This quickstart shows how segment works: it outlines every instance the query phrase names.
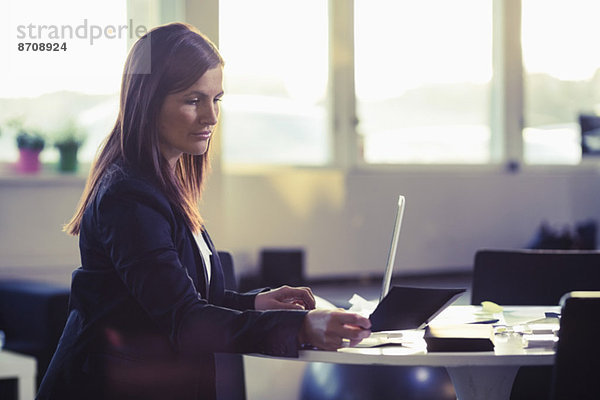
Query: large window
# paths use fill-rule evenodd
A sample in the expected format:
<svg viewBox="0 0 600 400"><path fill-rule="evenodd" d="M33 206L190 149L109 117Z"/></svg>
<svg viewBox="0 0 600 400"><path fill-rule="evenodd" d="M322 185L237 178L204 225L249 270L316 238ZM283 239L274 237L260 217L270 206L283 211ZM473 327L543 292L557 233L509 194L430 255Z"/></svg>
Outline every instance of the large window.
<svg viewBox="0 0 600 400"><path fill-rule="evenodd" d="M484 163L490 161L490 84L492 76L492 0L455 0L387 1L355 0L355 54L356 106L359 123L358 130L364 160L369 163Z"/></svg>
<svg viewBox="0 0 600 400"><path fill-rule="evenodd" d="M228 164L245 163L291 164L299 165L323 165L330 161L330 144L327 119L328 35L327 2L322 0L258 0L252 1L220 0L219 47L225 59L225 95L222 105L223 159Z"/></svg>
<svg viewBox="0 0 600 400"><path fill-rule="evenodd" d="M580 114L593 114L600 111L600 52L598 48L598 40L600 36L600 25L597 20L600 13L600 2L587 0L522 0L522 42L525 77L524 87L525 101L523 138L524 142L524 158L527 163L538 164L575 164L581 160L581 138L578 118Z"/></svg>
<svg viewBox="0 0 600 400"><path fill-rule="evenodd" d="M595 19L600 13L600 2L588 0L388 0L216 0L197 2L161 0L108 0L103 2L66 0L2 0L0 50L6 57L0 65L0 124L15 117L23 117L27 125L44 132L49 140L41 159L51 161L58 157L51 145L54 132L68 119L75 117L89 134L79 157L85 162L91 160L100 140L108 133L116 116L120 75L127 50L136 37L96 41L81 58L85 40L80 40L69 54L18 54L14 51L18 24L87 26L89 36L90 25L144 25L148 28L167 21L184 19L185 12L203 13L202 19L218 24L218 44L226 62L225 91L222 107L222 156L225 165L250 164L350 167L367 164L489 164L493 163L578 164L582 159L579 116L600 114L600 55L596 44L600 28ZM14 161L17 156L14 133L5 128L0 136L0 161ZM600 153L600 133L591 138ZM61 56L58 70L50 69Z"/></svg>
<svg viewBox="0 0 600 400"><path fill-rule="evenodd" d="M441 0L270 1L251 2L220 0L220 45L228 61L227 90L231 97L224 102L223 122L225 163L256 162L295 164L319 164L349 160L349 164L481 164L510 162L534 164L575 164L581 161L581 139L578 115L600 113L600 52L595 50L600 27L594 19L600 12L596 1L526 0L503 1L489 0ZM327 67L334 82L326 85Z"/></svg>

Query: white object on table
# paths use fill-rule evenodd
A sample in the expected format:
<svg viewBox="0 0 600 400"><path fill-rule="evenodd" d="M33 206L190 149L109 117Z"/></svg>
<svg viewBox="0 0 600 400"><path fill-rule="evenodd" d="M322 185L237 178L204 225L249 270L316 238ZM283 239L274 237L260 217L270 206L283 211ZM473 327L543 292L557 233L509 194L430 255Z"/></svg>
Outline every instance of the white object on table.
<svg viewBox="0 0 600 400"><path fill-rule="evenodd" d="M0 350L0 379L12 379L16 378L18 382L18 400L32 400L35 398L36 388L36 373L37 363L34 357L16 353L6 350Z"/></svg>

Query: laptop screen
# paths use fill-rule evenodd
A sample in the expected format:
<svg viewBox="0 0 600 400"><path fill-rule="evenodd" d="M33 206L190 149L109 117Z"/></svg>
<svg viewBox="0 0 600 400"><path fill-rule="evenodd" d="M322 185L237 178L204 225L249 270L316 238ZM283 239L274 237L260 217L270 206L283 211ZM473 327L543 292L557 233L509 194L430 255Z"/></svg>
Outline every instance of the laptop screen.
<svg viewBox="0 0 600 400"><path fill-rule="evenodd" d="M393 233L383 280L382 288L380 296L380 301L386 296L389 291L392 277L395 258L403 218L405 206L405 196L399 195L394 227Z"/></svg>

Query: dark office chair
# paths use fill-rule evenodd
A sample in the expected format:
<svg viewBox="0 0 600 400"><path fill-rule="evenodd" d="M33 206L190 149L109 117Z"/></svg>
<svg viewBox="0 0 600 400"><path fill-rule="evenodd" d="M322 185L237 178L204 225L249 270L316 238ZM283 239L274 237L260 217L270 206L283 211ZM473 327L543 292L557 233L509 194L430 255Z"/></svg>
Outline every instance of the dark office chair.
<svg viewBox="0 0 600 400"><path fill-rule="evenodd" d="M262 282L261 286L278 287L282 285L297 286L304 286L304 280L303 272L304 268L304 249L299 249L267 248L260 251L260 271Z"/></svg>
<svg viewBox="0 0 600 400"><path fill-rule="evenodd" d="M556 250L481 250L476 253L474 265L471 304L479 304L483 301L492 301L501 305L557 305L562 295L568 292L576 290L600 290L600 251Z"/></svg>
<svg viewBox="0 0 600 400"><path fill-rule="evenodd" d="M4 331L6 336L5 348L20 353L35 357L37 362L37 377L36 384L40 383L52 358L66 321L70 288L66 286L41 281L23 280L5 280L0 282L0 330Z"/></svg>
<svg viewBox="0 0 600 400"><path fill-rule="evenodd" d="M562 307L559 336L553 373L552 400L587 400L598 399L600 392L600 384L598 380L600 373L600 347L597 343L600 330L600 291L594 292L572 292L564 296Z"/></svg>
<svg viewBox="0 0 600 400"><path fill-rule="evenodd" d="M225 289L234 291L238 289L237 280L235 274L234 267L234 263L232 255L226 251L218 251L218 255L220 260L224 276L224 283Z"/></svg>
<svg viewBox="0 0 600 400"><path fill-rule="evenodd" d="M576 290L600 290L600 251L554 250L480 250L475 254L471 303L477 305L486 300L502 305L558 305L561 297L568 292ZM545 400L549 397L552 378L552 367L533 366L520 368L513 385L511 400Z"/></svg>
<svg viewBox="0 0 600 400"><path fill-rule="evenodd" d="M228 400L245 400L246 396L244 370L243 363L243 356L239 354L233 354L219 353L215 354L216 374L217 399ZM234 271L233 257L229 252L223 251L218 251L219 258L223 269L225 289L232 290L237 290L237 282Z"/></svg>

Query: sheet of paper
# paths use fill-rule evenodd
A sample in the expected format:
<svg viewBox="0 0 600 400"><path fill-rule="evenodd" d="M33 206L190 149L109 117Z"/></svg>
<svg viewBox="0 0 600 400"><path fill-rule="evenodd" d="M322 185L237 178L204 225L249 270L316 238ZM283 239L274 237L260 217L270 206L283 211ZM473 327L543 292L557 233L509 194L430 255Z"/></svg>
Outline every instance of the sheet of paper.
<svg viewBox="0 0 600 400"><path fill-rule="evenodd" d="M356 293L350 298L349 302L351 306L348 311L356 313L366 318L368 318L375 309L377 307L378 301L376 300L369 301L365 299Z"/></svg>
<svg viewBox="0 0 600 400"><path fill-rule="evenodd" d="M315 295L314 294L315 302L315 308L318 309L334 309L339 308L327 300L319 296Z"/></svg>
<svg viewBox="0 0 600 400"><path fill-rule="evenodd" d="M343 353L349 353L358 354L380 356L378 355L389 356L404 356L419 354L426 354L427 350L424 340L422 346L409 347L405 346L391 346L377 347L365 348L353 347L341 348L336 351Z"/></svg>
<svg viewBox="0 0 600 400"><path fill-rule="evenodd" d="M508 326L521 325L526 324L530 322L537 321L545 318L545 314L543 310L504 310L502 314L503 321L499 322Z"/></svg>
<svg viewBox="0 0 600 400"><path fill-rule="evenodd" d="M421 347L424 343L423 338L424 334L424 330L400 330L396 331L389 331L373 332L370 336L359 343L356 347L361 348L380 347L390 345L398 345L408 347Z"/></svg>

